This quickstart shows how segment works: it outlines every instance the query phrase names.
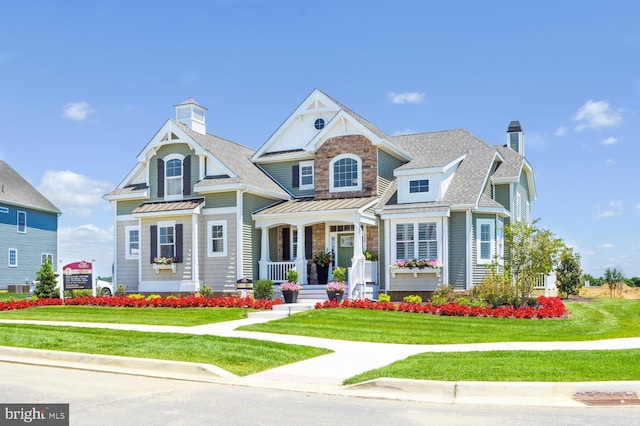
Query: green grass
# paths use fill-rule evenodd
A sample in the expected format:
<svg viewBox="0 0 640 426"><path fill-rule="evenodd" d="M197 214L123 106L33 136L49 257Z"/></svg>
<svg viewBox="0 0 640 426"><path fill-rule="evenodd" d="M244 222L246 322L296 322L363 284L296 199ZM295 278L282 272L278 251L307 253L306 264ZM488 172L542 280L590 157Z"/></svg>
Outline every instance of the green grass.
<svg viewBox="0 0 640 426"><path fill-rule="evenodd" d="M421 314L352 309L322 309L307 311L276 321L240 327L241 330L310 336L346 340L388 343L423 344L443 344L512 341L569 341L592 340L640 336L640 300L629 300L600 299L592 302L567 302L570 318L541 320L498 318L450 317Z"/></svg>
<svg viewBox="0 0 640 426"><path fill-rule="evenodd" d="M9 301L10 299L19 300L25 300L28 294L29 293L10 293L4 290L0 290L0 301Z"/></svg>
<svg viewBox="0 0 640 426"><path fill-rule="evenodd" d="M320 348L246 339L171 333L149 333L130 331L15 324L0 324L0 346L5 346L121 356L158 359L212 364L241 376L255 373L287 364L330 353L332 351Z"/></svg>
<svg viewBox="0 0 640 426"><path fill-rule="evenodd" d="M33 308L0 312L0 319L58 321L86 322L132 324L158 325L191 326L243 319L245 312L244 308L142 308L120 307L84 306L44 306ZM251 313L254 310L246 310Z"/></svg>
<svg viewBox="0 0 640 426"><path fill-rule="evenodd" d="M640 348L631 350L575 351L501 351L450 353L422 353L394 363L379 369L369 371L345 380L345 384L352 384L383 377L447 381L515 381L566 382L597 381L640 380Z"/></svg>

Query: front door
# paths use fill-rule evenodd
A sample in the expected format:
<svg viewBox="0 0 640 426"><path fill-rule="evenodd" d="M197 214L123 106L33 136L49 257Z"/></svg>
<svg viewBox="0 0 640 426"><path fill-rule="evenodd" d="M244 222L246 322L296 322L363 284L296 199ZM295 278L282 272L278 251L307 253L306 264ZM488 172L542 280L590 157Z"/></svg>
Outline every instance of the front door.
<svg viewBox="0 0 640 426"><path fill-rule="evenodd" d="M343 267L348 270L352 264L352 260L354 252L354 233L338 233L337 236L337 253L336 260L337 266ZM347 282L348 280L348 274L347 276Z"/></svg>

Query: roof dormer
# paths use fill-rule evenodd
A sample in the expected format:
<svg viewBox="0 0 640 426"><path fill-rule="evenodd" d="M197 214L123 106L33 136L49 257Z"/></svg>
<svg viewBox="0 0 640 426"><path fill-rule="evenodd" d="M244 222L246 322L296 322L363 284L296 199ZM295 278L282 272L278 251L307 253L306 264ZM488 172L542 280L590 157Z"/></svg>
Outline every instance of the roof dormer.
<svg viewBox="0 0 640 426"><path fill-rule="evenodd" d="M190 96L188 99L181 103L174 106L176 110L176 120L188 126L192 130L203 135L206 134L206 128L205 113L207 109L199 104Z"/></svg>

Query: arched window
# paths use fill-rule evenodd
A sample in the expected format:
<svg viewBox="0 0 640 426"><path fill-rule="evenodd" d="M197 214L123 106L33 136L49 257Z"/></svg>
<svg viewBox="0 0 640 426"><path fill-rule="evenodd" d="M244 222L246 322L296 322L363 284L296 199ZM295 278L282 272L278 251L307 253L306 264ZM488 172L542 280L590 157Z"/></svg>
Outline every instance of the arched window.
<svg viewBox="0 0 640 426"><path fill-rule="evenodd" d="M359 157L352 154L344 154L334 158L330 163L330 192L340 192L361 190L362 186L362 173L361 160Z"/></svg>
<svg viewBox="0 0 640 426"><path fill-rule="evenodd" d="M173 155L165 159L165 179L166 197L175 198L181 198L183 189L183 158Z"/></svg>

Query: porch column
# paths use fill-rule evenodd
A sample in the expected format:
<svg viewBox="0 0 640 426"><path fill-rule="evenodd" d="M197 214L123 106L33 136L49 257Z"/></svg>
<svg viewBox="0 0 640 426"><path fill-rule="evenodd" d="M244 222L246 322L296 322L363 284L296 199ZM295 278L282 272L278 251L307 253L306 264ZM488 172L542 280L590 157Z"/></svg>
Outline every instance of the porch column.
<svg viewBox="0 0 640 426"><path fill-rule="evenodd" d="M296 264L296 270L298 273L298 279L300 284L307 284L307 279L306 275L307 267L307 261L305 257L305 232L304 225L297 225L297 256L295 260Z"/></svg>
<svg viewBox="0 0 640 426"><path fill-rule="evenodd" d="M363 235L362 228L359 222L359 217L356 213L354 216L354 256L352 260L352 265L349 280L350 294L360 299L366 298L364 276L364 260L365 260L363 252Z"/></svg>
<svg viewBox="0 0 640 426"><path fill-rule="evenodd" d="M268 264L270 260L269 245L269 227L261 227L261 257L259 261L259 279L269 279L268 272Z"/></svg>

